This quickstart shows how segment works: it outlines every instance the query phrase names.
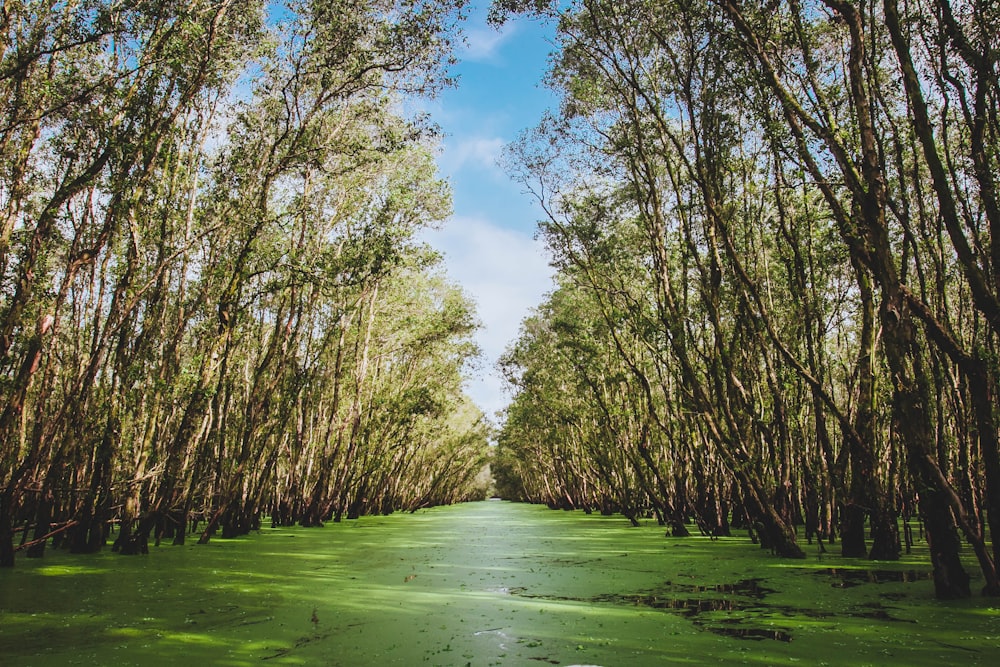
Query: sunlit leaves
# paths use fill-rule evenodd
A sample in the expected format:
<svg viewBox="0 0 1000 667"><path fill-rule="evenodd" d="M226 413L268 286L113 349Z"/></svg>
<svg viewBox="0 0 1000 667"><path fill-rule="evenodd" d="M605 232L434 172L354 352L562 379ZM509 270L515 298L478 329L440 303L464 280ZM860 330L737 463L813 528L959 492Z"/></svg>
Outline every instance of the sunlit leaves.
<svg viewBox="0 0 1000 667"><path fill-rule="evenodd" d="M7 94L0 121L0 365L2 369L0 559L8 564L11 520L43 528L51 518L35 494L65 487L69 478L89 492L60 507L66 518L81 518L72 538L74 550L98 549L114 498L122 527L118 549L139 553L165 517L180 526L197 505L210 518L205 540L219 527L228 536L249 530L287 490L301 495L318 486L324 512L380 511L462 498L484 462L485 433L475 418L455 420L453 411L468 413L461 387L464 366L476 350L468 339L475 322L466 299L430 275L437 260L413 241L419 229L441 222L450 212L450 192L433 168L433 130L424 119L401 116L403 95L432 94L443 85L463 1L149 2L83 1L6 3L0 13L0 91ZM431 489L422 476L439 473L407 465L425 448L441 448L453 473ZM320 483L318 459L340 471ZM446 431L454 448L433 439Z"/></svg>

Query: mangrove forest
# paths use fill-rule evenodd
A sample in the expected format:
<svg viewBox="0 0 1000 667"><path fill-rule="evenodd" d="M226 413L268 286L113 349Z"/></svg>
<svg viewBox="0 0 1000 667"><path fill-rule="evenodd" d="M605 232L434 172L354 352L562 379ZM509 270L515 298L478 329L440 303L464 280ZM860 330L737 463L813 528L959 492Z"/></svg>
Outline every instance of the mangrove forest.
<svg viewBox="0 0 1000 667"><path fill-rule="evenodd" d="M439 255L418 240L419 231L448 217L451 195L434 168L434 128L424 117L402 114L403 100L431 95L443 85L461 2L192 0L50 0L15 2L2 3L0 175L0 565L13 565L16 552L39 558L48 544L86 554L110 546L121 554L147 553L150 543L238 536L269 522L313 526L331 520L484 497L488 427L461 389L464 370L476 353L474 307L461 289L444 278Z"/></svg>
<svg viewBox="0 0 1000 667"><path fill-rule="evenodd" d="M998 453L998 337L1000 330L1000 91L997 42L1000 20L996 4L979 0L599 1L508 0L495 7L496 22L522 11L557 23L557 43L549 77L561 104L508 150L509 170L535 194L547 214L539 229L558 269L556 288L528 320L501 365L515 392L500 436L493 469L501 495L559 507L656 516L672 536L697 531L718 537L743 529L780 557L802 557L808 542L853 557L893 561L917 539L929 542L935 589L941 599L970 596L970 574L959 553L971 549L987 595L1000 595L1000 457Z"/></svg>
<svg viewBox="0 0 1000 667"><path fill-rule="evenodd" d="M466 0L0 0L0 574L1 648L21 644L63 622L81 636L57 635L51 665L106 631L107 643L139 636L167 657L174 639L211 663L225 647L234 664L318 660L324 664L478 664L559 664L592 659L638 665L684 657L689 649L654 635L713 633L703 656L734 661L733 639L788 641L801 629L823 656L836 654L825 631L841 625L869 641L873 622L899 631L898 664L983 658L998 647L995 609L978 615L1000 590L1000 7L980 0L493 0L488 23L499 32L530 22L550 29L552 50L544 83L556 103L504 149L499 165L538 205L537 235L555 272L554 287L524 320L497 365L510 401L493 419L470 397L469 378L483 371L478 306L425 235L452 218L453 192L438 163L443 139L434 102L453 86L471 6ZM74 616L31 618L31 589L43 600L72 599ZM892 591L818 600L821 593L859 583ZM923 612L890 606L905 599L932 614L931 625L900 629ZM442 606L452 604L462 613L421 637ZM371 653L369 630L389 642L381 663ZM137 588L115 591L100 610L117 571ZM178 606L161 618L149 609L175 593ZM45 576L89 582L74 595ZM761 660L796 661L815 654L794 649ZM772 626L804 610L809 619L796 629ZM878 660L874 644L851 648L859 661ZM947 644L964 627L979 636L965 645ZM802 569L764 576L771 562ZM626 643L626 619L646 629ZM107 645L94 648L94 664L110 661ZM816 598L786 600L790 586ZM767 624L742 624L748 614L764 614ZM527 611L556 625L525 623Z"/></svg>

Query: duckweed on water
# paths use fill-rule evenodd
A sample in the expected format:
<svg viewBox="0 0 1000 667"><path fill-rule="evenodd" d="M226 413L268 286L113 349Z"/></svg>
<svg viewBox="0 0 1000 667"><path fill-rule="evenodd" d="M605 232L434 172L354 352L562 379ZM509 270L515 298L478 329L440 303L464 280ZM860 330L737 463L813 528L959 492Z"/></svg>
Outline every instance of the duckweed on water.
<svg viewBox="0 0 1000 667"><path fill-rule="evenodd" d="M892 665L993 664L1000 651L1000 603L983 598L954 602L935 601L925 554L915 553L899 563L877 564L818 555L806 561L782 561L758 550L745 539L665 538L655 524L633 529L625 520L493 501L329 525L322 529L272 529L240 541L215 540L207 546L161 547L148 556L122 557L108 552L86 557L50 552L42 561L21 560L13 570L0 571L0 653L4 663L41 666L74 664L211 665L632 665L729 663L759 665Z"/></svg>

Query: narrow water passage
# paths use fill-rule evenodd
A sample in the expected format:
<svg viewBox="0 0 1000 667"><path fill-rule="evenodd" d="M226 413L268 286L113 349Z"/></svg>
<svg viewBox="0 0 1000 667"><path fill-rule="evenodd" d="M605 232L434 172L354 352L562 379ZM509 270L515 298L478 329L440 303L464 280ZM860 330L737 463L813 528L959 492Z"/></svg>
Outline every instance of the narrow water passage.
<svg viewBox="0 0 1000 667"><path fill-rule="evenodd" d="M637 665L738 663L767 664L826 664L988 664L1000 648L1000 614L982 600L943 605L934 601L930 583L909 563L898 564L906 576L867 576L868 583L843 587L853 563L831 558L790 564L758 551L746 540L668 539L654 523L634 529L623 519L493 501L334 524L321 529L275 529L237 540L215 540L207 546L162 547L145 557L121 557L107 552L85 557L53 552L42 561L22 560L14 570L0 571L0 663L24 665L345 665L429 665L482 667L492 665Z"/></svg>
<svg viewBox="0 0 1000 667"><path fill-rule="evenodd" d="M649 664L654 655L664 655L663 633L698 632L690 623L635 608L594 604L590 599L624 584L622 577L648 583L654 566L641 558L643 552L662 552L665 545L657 530L631 534L638 541L622 541L627 532L620 518L590 517L581 525L581 515L565 514L541 508L492 501L436 510L406 518L407 526L367 526L379 548L377 561L369 561L340 596L325 606L334 619L358 618L341 636L338 648L323 658L349 664L521 665L538 664Z"/></svg>

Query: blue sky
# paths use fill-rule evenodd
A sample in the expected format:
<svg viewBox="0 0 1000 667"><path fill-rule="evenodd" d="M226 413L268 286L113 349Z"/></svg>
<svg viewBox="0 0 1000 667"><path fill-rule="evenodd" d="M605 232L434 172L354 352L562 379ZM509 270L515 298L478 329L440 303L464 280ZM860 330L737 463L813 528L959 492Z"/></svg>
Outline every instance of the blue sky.
<svg viewBox="0 0 1000 667"><path fill-rule="evenodd" d="M494 363L517 335L521 321L551 288L552 269L540 243L534 240L536 225L542 214L530 195L523 193L523 186L511 181L497 163L503 147L540 120L545 109L553 107L557 100L542 84L550 53L552 29L524 19L512 21L499 32L485 24L487 3L477 3L466 26L467 45L458 52L460 62L453 71L460 78L457 87L445 91L425 108L444 133L438 168L453 186L454 214L440 230L425 234L425 239L444 254L448 274L475 300L483 328L476 338L484 353L483 363L467 386L468 392L485 413L491 417L509 401Z"/></svg>

